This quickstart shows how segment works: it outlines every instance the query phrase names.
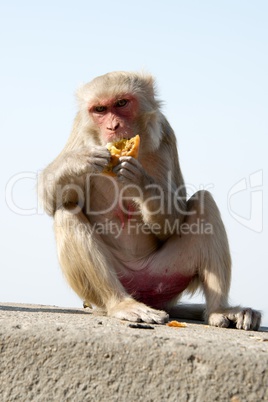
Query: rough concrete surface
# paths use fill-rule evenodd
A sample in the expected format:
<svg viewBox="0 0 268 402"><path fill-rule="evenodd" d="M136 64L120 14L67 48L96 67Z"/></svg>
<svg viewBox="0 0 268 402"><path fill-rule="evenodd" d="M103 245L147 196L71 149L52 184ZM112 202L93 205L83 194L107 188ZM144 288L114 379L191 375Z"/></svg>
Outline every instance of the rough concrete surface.
<svg viewBox="0 0 268 402"><path fill-rule="evenodd" d="M64 402L113 401L177 401L207 402L222 401L238 402L251 401L268 401L268 336L267 327L258 332L214 328L201 324L188 323L186 328L177 328L152 324L150 328L131 328L127 322L96 315L82 309L66 309L48 306L7 304L1 303L0 308L0 402L23 401L43 402L48 401Z"/></svg>

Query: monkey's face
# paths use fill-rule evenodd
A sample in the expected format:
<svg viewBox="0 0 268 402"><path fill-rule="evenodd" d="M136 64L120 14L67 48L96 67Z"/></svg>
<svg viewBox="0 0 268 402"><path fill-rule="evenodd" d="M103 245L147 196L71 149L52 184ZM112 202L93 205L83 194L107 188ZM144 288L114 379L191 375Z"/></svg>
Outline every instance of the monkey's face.
<svg viewBox="0 0 268 402"><path fill-rule="evenodd" d="M125 95L120 96L107 99L98 99L98 101L90 104L88 110L94 124L98 129L100 136L100 140L103 145L107 144L109 142L114 142L124 138L128 139L137 134L136 122L138 107L138 100L132 95L125 94Z"/></svg>

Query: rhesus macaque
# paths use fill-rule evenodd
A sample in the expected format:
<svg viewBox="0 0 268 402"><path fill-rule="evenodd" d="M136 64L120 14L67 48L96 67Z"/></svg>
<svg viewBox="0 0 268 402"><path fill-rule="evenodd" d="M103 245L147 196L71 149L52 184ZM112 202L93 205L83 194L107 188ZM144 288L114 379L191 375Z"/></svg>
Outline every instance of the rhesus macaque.
<svg viewBox="0 0 268 402"><path fill-rule="evenodd" d="M96 78L78 90L79 108L69 140L61 153L42 173L40 179L40 193L46 212L54 217L55 231L60 264L70 286L85 302L105 310L108 316L126 320L161 324L168 320L169 314L182 318L200 318L203 312L209 324L221 327L235 326L240 329L258 330L262 314L249 308L229 307L228 301L231 273L231 260L226 232L217 207L211 195L206 191L198 191L188 201L178 158L175 134L160 109L160 103L155 96L154 81L151 76L143 73L113 72ZM104 173L111 156L106 145L124 138L131 138L140 134L140 148L137 160L131 156L121 157L117 166L113 169L114 177ZM193 305L175 307L183 291L194 292L198 287L202 288L206 301L206 308Z"/></svg>

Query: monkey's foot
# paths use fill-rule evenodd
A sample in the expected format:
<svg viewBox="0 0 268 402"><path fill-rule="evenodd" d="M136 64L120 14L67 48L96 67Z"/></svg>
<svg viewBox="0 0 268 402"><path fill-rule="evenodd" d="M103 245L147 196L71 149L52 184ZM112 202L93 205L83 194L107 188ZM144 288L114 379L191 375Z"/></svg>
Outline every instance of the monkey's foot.
<svg viewBox="0 0 268 402"><path fill-rule="evenodd" d="M235 307L229 308L218 311L210 314L208 319L209 325L225 328L234 326L238 329L251 330L258 330L260 326L261 320L261 312L257 311L250 308Z"/></svg>
<svg viewBox="0 0 268 402"><path fill-rule="evenodd" d="M132 299L127 299L121 302L120 302L108 310L108 316L124 320L136 322L143 322L150 323L163 324L168 321L169 315L165 312L160 310L156 310L136 301Z"/></svg>

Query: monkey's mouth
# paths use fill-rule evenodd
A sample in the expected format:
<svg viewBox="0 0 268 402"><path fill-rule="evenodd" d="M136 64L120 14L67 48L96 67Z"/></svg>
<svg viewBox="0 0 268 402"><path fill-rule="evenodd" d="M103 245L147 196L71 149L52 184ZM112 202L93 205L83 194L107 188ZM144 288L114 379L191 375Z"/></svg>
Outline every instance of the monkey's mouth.
<svg viewBox="0 0 268 402"><path fill-rule="evenodd" d="M136 136L134 135L136 134L130 134L124 133L120 134L113 132L111 133L109 133L106 137L106 146L109 143L113 143L118 142L122 140L128 140Z"/></svg>

